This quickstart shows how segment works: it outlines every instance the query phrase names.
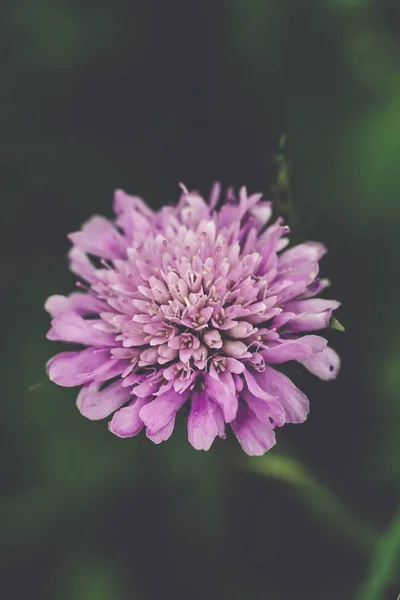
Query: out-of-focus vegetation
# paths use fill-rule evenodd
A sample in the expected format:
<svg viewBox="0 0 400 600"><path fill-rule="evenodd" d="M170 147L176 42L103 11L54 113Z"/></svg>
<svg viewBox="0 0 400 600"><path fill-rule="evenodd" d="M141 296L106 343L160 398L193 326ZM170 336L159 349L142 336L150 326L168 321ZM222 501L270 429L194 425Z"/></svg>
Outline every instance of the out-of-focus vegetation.
<svg viewBox="0 0 400 600"><path fill-rule="evenodd" d="M400 4L394 0L232 0L228 3L143 0L34 0L11 0L1 3L0 33L2 42L0 99L2 216L2 304L1 419L2 493L0 502L2 569L1 597L46 600L150 600L154 598L300 600L395 600L400 590L395 513L400 500L400 334L399 307L400 139ZM344 359L339 380L328 385L302 374L298 378L311 399L312 411L307 424L278 430L278 446L263 461L264 477L243 466L241 451L233 440L217 441L209 453L195 453L186 440L184 418L169 442L157 447L143 437L122 441L107 432L106 424L86 421L73 406L77 390L60 389L47 382L43 363L59 349L44 338L49 321L43 310L44 298L53 293L68 293L75 286L64 259L68 246L65 236L95 211L111 216L111 197L116 186L145 197L154 208L176 200L179 180L206 193L213 180L267 192L276 175L273 159L282 133L287 133L297 238L321 239L330 247L322 268L333 283L330 293L344 303L338 314L347 331L327 334ZM303 470L325 486L307 494L296 479ZM274 475L276 464L294 469L290 477Z"/></svg>

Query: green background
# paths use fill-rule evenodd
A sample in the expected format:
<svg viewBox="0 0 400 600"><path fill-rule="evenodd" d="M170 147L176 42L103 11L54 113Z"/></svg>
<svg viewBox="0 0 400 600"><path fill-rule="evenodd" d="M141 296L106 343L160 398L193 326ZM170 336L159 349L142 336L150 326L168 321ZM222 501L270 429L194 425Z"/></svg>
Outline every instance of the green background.
<svg viewBox="0 0 400 600"><path fill-rule="evenodd" d="M157 598L257 600L396 600L400 585L397 568L387 578L385 591L374 597L366 580L376 535L353 533L352 518L365 522L378 534L384 531L398 506L400 494L400 328L399 313L400 4L390 0L167 0L11 0L0 7L0 143L2 315L1 406L2 493L0 503L1 597L37 600L149 600ZM45 340L49 320L42 307L48 294L72 292L75 280L66 268L67 235L94 212L111 216L112 191L117 187L142 196L154 208L178 199L178 181L207 193L213 180L266 193L276 177L273 161L281 134L287 133L297 239L319 239L330 247L321 269L334 283L328 295L344 302L337 314L347 332L328 332L329 340L342 356L343 367L338 381L328 384L299 373L296 380L311 398L311 416L305 425L278 430L278 443L262 463L267 471L281 456L293 457L338 497L354 517L341 518L339 508L317 488L294 483L301 467L293 467L294 476L263 477L251 471L257 463L245 462L237 442L217 440L209 453L195 452L187 442L183 417L170 441L156 447L142 435L124 442L109 434L105 422L90 422L80 416L74 404L76 390L58 388L47 381L43 364L61 348Z"/></svg>

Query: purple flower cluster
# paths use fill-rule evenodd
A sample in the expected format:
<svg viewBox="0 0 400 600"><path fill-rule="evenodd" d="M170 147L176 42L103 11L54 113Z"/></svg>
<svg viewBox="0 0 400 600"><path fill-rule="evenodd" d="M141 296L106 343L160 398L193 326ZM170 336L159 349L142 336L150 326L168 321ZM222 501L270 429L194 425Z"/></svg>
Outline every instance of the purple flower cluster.
<svg viewBox="0 0 400 600"><path fill-rule="evenodd" d="M177 411L186 404L189 410L187 422L189 442L197 449L208 450L216 436L225 438L225 425L230 424L244 451L250 455L262 455L275 444L275 427L305 421L309 410L308 398L276 366L294 359L323 380L336 378L340 364L339 358L322 337L310 333L327 327L338 301L315 298L330 282L318 277L319 261L327 249L319 242L306 242L286 250L289 228L279 219L269 225L272 209L270 202L262 201L260 194L249 195L243 187L237 197L231 188L222 200L220 184L214 184L208 203L196 192L189 192L183 187L178 205L153 212L141 199L117 190L114 197L115 223L99 216L89 218L80 231L71 234L70 269L87 284L80 284L83 291L69 296L52 295L45 304L53 319L47 339L83 345L84 349L60 353L48 361L47 368L50 379L61 386L82 386L77 399L79 411L89 419L98 420L113 415L109 423L109 431L122 438L135 436L145 427L147 437L157 444L169 438L173 430Z"/></svg>

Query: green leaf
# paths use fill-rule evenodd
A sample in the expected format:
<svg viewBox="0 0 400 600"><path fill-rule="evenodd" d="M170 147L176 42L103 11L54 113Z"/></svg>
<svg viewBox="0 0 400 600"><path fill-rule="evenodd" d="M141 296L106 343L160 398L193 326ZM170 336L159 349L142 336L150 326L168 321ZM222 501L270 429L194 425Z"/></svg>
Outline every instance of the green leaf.
<svg viewBox="0 0 400 600"><path fill-rule="evenodd" d="M334 317L332 316L330 320L329 325L331 328L341 332L344 332L345 330L344 326Z"/></svg>

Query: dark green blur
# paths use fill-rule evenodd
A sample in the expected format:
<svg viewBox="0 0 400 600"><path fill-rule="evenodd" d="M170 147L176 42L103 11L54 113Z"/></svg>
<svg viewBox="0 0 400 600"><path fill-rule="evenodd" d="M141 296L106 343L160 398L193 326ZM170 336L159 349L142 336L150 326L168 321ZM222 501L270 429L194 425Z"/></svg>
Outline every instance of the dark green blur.
<svg viewBox="0 0 400 600"><path fill-rule="evenodd" d="M376 545L400 503L400 272L399 268L400 180L400 4L395 0L201 0L9 0L0 7L0 143L2 316L1 405L1 495L0 506L1 598L39 600L230 600L395 600L400 590L399 568L387 568L383 595L373 595L380 575L370 574L376 563L391 564L395 532ZM66 266L67 235L94 212L110 216L114 188L142 196L155 208L178 199L178 181L207 193L213 180L274 196L281 134L286 134L285 156L290 166L290 209L295 239L319 239L330 247L321 270L333 283L328 295L344 302L337 315L346 332L329 331L329 340L342 356L343 366L339 379L329 385L299 372L296 381L310 395L312 411L306 424L277 430L278 443L259 468L245 460L235 439L217 440L209 453L195 452L187 442L183 415L171 440L157 447L143 437L120 441L108 433L106 422L89 422L75 409L76 390L58 388L46 381L45 361L63 348L44 339L49 322L42 305L49 294L73 291L75 283ZM303 467L322 488L301 479Z"/></svg>

